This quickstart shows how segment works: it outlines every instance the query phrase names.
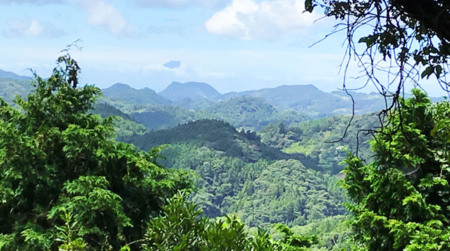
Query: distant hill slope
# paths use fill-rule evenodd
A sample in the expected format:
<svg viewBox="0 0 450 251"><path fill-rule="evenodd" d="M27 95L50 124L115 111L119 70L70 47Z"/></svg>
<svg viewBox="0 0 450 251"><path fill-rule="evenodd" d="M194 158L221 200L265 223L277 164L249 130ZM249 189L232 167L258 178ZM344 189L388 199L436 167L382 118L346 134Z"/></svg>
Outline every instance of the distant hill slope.
<svg viewBox="0 0 450 251"><path fill-rule="evenodd" d="M299 123L309 119L306 115L296 112L281 112L263 98L249 97L242 96L242 97L231 98L217 103L209 107L199 111L199 116L203 118L212 118L225 120L238 128L242 127L245 128L249 128L254 130L258 130L271 123L279 122L283 122L287 124L294 123Z"/></svg>
<svg viewBox="0 0 450 251"><path fill-rule="evenodd" d="M0 78L15 80L27 80L29 81L33 79L30 77L25 76L21 76L17 74L12 72L6 71L0 69Z"/></svg>
<svg viewBox="0 0 450 251"><path fill-rule="evenodd" d="M199 82L185 82L187 83L172 82L166 89L158 94L174 102L179 102L188 99L195 101L204 99L212 101L215 101L221 98L222 96L218 91L208 84Z"/></svg>
<svg viewBox="0 0 450 251"><path fill-rule="evenodd" d="M165 144L190 143L194 143L198 146L205 146L215 150L224 152L224 154L245 159L248 161L256 161L261 158L270 159L283 159L288 157L288 155L274 148L265 145L261 143L255 133L247 132L239 132L231 125L225 122L218 120L205 119L203 120L192 121L185 124L179 125L173 128L155 131L150 132L141 136L139 135L125 139L126 142L134 144L144 150L149 150L153 147Z"/></svg>
<svg viewBox="0 0 450 251"><path fill-rule="evenodd" d="M2 97L6 102L10 103L14 100L16 95L20 96L25 98L29 92L33 89L31 82L31 80L15 80L7 78L0 78L0 97Z"/></svg>
<svg viewBox="0 0 450 251"><path fill-rule="evenodd" d="M12 72L0 70L0 95L6 102L10 103L14 100L16 95L24 97L33 89L32 83L31 85L32 78L18 75Z"/></svg>
<svg viewBox="0 0 450 251"><path fill-rule="evenodd" d="M142 124L148 128L152 130L156 130L175 127L176 126L196 119L196 113L183 107L175 106L151 106L136 112L131 113L131 115L135 121Z"/></svg>
<svg viewBox="0 0 450 251"><path fill-rule="evenodd" d="M350 97L343 92L333 92L331 93L323 92L313 85L282 85L282 86L251 91L229 93L224 95L225 98L229 98L242 96L257 97L262 98L274 106L281 110L292 110L299 111L313 117L318 118L342 114L351 114L352 105ZM362 113L374 111L382 109L383 103L381 99L373 100L374 97L380 98L379 95L361 94L354 93L357 97L356 102L356 113Z"/></svg>
<svg viewBox="0 0 450 251"><path fill-rule="evenodd" d="M261 143L259 138L254 132L244 131L239 132L229 124L218 120L199 120L168 129L150 132L143 135L137 135L127 138L126 142L135 144L144 150L149 150L153 147L163 144L171 144L160 153L167 159L160 160L162 165L171 168L190 169L195 172L198 189L191 199L200 205L207 216L213 217L222 216L228 213L238 212L246 223L252 226L267 227L274 222L284 222L288 224L303 224L329 216L342 214L346 211L338 202L343 200L343 192L337 186L329 186L337 181L332 176L313 170L316 166L315 160L307 158L301 154L287 154L277 149Z"/></svg>
<svg viewBox="0 0 450 251"><path fill-rule="evenodd" d="M93 113L101 115L102 118L106 118L112 116L118 116L124 118L122 119L132 120L131 116L108 104L102 103L96 103L91 111Z"/></svg>
<svg viewBox="0 0 450 251"><path fill-rule="evenodd" d="M108 88L102 90L103 94L110 99L114 101L119 101L136 104L157 105L168 105L172 103L167 99L155 93L155 91L148 88L139 89L139 90L133 88L125 84L117 83Z"/></svg>
<svg viewBox="0 0 450 251"><path fill-rule="evenodd" d="M278 87L272 88L268 88L250 91L236 92L225 94L225 97L247 96L264 98L270 103L275 106L286 109L292 108L292 104L297 103L301 101L306 105L310 103L314 99L322 99L329 98L331 94L320 91L316 86L310 85L283 85Z"/></svg>
<svg viewBox="0 0 450 251"><path fill-rule="evenodd" d="M350 116L339 115L320 119L307 121L299 124L292 124L288 126L281 123L275 124L271 124L261 129L258 133L262 142L287 153L301 153L313 159L317 159L318 163L318 170L336 174L340 172L343 167L339 163L345 158L346 154L345 150L355 153L358 149L358 155L364 159L368 160L372 157L367 140L372 139L372 134L368 133L367 130L374 130L379 127L379 120L376 114L372 113L370 114L356 115L353 119L345 135L345 131L350 120ZM366 130L358 132L360 130Z"/></svg>
<svg viewBox="0 0 450 251"><path fill-rule="evenodd" d="M103 118L114 116L117 118L114 121L116 136L119 139L127 138L133 135L141 135L148 132L147 128L141 124L135 122L131 116L110 105L103 103L97 103L90 112L95 114L99 114Z"/></svg>

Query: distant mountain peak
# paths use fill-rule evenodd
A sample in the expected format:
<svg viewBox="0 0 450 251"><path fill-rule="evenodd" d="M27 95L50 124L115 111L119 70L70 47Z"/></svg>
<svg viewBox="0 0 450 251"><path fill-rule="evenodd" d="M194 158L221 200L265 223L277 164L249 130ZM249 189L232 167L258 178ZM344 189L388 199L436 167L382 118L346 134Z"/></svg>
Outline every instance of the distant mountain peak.
<svg viewBox="0 0 450 251"><path fill-rule="evenodd" d="M219 92L210 85L206 83L202 82L187 82L183 83L177 82L172 82L168 87L158 94L160 95L174 102L175 102L187 99L196 100L200 100L204 99L209 100L218 100L223 96Z"/></svg>
<svg viewBox="0 0 450 251"><path fill-rule="evenodd" d="M159 95L153 90L147 87L140 89L135 89L126 84L121 83L117 83L107 88L102 90L103 94L113 100L122 100L128 101L132 103L139 104L162 105L168 105L172 102Z"/></svg>
<svg viewBox="0 0 450 251"><path fill-rule="evenodd" d="M120 83L116 83L114 84L109 87L104 89L104 90L111 89L135 89L130 86L126 84Z"/></svg>

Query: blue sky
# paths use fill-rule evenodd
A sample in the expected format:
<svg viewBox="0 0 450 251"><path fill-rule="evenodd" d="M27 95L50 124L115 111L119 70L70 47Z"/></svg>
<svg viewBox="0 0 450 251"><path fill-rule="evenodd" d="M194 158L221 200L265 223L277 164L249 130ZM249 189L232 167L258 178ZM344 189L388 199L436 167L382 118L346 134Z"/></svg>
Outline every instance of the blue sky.
<svg viewBox="0 0 450 251"><path fill-rule="evenodd" d="M0 69L11 71L24 75L30 74L26 68L31 68L44 77L49 75L61 50L79 38L82 51L72 50L71 54L78 60L82 70L81 81L104 88L118 82L128 84L136 88L148 87L159 92L173 81L196 81L209 83L222 93L273 87L284 84L313 84L326 91L332 91L342 87L343 74L339 74L339 66L346 50L342 46L346 34L335 35L314 46L310 46L330 32L335 24L333 19L321 19L321 13L303 13L304 0L105 0L0 0ZM354 64L349 71L355 76L360 74ZM354 80L354 87L361 85L360 80ZM369 87L364 91L374 91Z"/></svg>

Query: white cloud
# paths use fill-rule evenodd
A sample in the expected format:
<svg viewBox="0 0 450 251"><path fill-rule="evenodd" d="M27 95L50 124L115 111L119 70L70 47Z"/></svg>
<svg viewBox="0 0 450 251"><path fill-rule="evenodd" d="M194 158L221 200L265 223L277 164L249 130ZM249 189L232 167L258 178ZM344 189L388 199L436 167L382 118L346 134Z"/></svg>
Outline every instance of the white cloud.
<svg viewBox="0 0 450 251"><path fill-rule="evenodd" d="M280 0L256 2L253 0L234 0L231 4L222 10L214 14L210 19L206 21L205 26L208 31L214 34L244 40L261 39L268 40L276 38L292 32L298 32L312 25L317 18L314 14L308 13L304 13L304 0Z"/></svg>
<svg viewBox="0 0 450 251"><path fill-rule="evenodd" d="M129 24L123 16L121 12L112 5L103 1L80 0L81 5L86 9L89 13L88 21L90 25L108 30L111 34L119 36L124 36L133 35L134 31L133 27Z"/></svg>
<svg viewBox="0 0 450 251"><path fill-rule="evenodd" d="M7 22L8 28L3 31L3 35L8 38L23 37L58 37L64 34L64 32L56 27L49 23L42 23L42 24L38 21L34 19L23 19L19 20L11 20Z"/></svg>

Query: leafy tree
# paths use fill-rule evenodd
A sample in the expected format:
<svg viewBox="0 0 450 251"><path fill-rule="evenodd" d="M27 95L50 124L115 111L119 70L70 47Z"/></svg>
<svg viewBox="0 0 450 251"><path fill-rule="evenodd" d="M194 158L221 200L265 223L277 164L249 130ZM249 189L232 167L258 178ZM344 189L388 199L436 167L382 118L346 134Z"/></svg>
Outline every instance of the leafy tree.
<svg viewBox="0 0 450 251"><path fill-rule="evenodd" d="M282 240L275 240L265 231L258 229L256 236L249 233L242 222L234 215L229 215L212 221L207 218L202 216L202 211L198 209L196 204L187 201L186 193L178 193L172 198L168 199L168 204L163 207L164 213L163 215L150 221L145 238L142 241L144 250L202 250L206 251L239 250L255 250L259 251L274 250L303 250L302 248L309 247L317 242L316 236L302 236L294 234L287 226L280 224L279 227L285 235Z"/></svg>
<svg viewBox="0 0 450 251"><path fill-rule="evenodd" d="M58 64L51 77L45 80L35 75L34 90L25 100L21 98L16 99L17 109L0 99L0 248L10 250L62 250L78 248L95 249L118 249L125 244L141 239L145 232L145 224L150 218L158 213L166 198L172 196L176 191L190 186L187 175L181 171L164 169L156 164L157 151L145 152L137 152L132 145L114 141L113 120L88 113L100 93L100 89L90 86L76 89L79 67L68 53L58 58Z"/></svg>
<svg viewBox="0 0 450 251"><path fill-rule="evenodd" d="M305 9L310 12L319 7L323 8L326 15L343 21L337 26L337 30L345 30L347 35L347 43L348 61L354 56L368 78L367 82L372 82L384 96L389 96L393 97L391 108L400 105L399 97L407 80L419 85L418 79L434 76L443 89L449 92L449 83L445 76L449 71L448 61L450 53L450 2L446 0L418 0L414 1L396 0L367 0L363 1L351 0L305 0ZM387 82L379 78L381 74L386 74L386 66L389 67L388 73L389 77ZM390 93L389 86L396 86L394 92ZM364 44L357 47L356 42ZM382 61L389 61L384 65Z"/></svg>
<svg viewBox="0 0 450 251"><path fill-rule="evenodd" d="M312 246L313 245L318 243L318 239L316 235L310 236L303 236L297 235L289 228L285 225L281 223L279 223L275 225L276 229L284 234L282 241L286 249L291 249L295 250L297 248L303 247L308 248Z"/></svg>
<svg viewBox="0 0 450 251"><path fill-rule="evenodd" d="M345 161L347 165L344 171L345 177L343 184L354 203L348 206L355 215L353 226L355 230L355 238L369 250L450 250L450 184L450 103L446 101L434 105L422 91L413 90L414 97L406 100L400 99L401 109L392 110L390 124L382 128L375 136L371 143L372 149L375 154L373 163L367 164L351 154Z"/></svg>

